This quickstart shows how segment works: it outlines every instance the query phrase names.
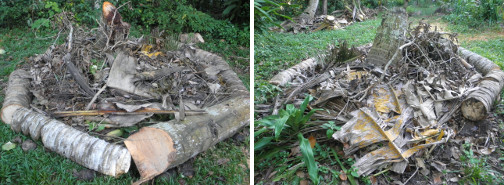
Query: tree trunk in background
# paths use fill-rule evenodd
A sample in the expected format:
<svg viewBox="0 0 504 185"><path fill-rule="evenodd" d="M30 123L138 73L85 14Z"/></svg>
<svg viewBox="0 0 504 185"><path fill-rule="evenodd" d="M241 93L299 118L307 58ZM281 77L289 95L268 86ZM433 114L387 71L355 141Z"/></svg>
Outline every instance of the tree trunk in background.
<svg viewBox="0 0 504 185"><path fill-rule="evenodd" d="M323 8L322 6L323 10L322 8L323 14L323 15L327 15L328 11L327 13L328 6L327 8L327 0L323 0Z"/></svg>
<svg viewBox="0 0 504 185"><path fill-rule="evenodd" d="M309 0L309 2L308 6L298 18L300 22L298 23L303 23L312 22L314 18L319 2L319 0Z"/></svg>
<svg viewBox="0 0 504 185"><path fill-rule="evenodd" d="M390 60L391 60L394 54L399 47L404 44L405 40L405 36L407 27L407 16L405 10L401 8L396 7L387 13L378 29L374 40L373 45L366 59L368 63L372 63L376 66L384 66ZM398 55L393 62L394 63L402 57Z"/></svg>
<svg viewBox="0 0 504 185"><path fill-rule="evenodd" d="M404 7L405 11L408 5L408 1L410 0L404 0L404 5L403 3Z"/></svg>
<svg viewBox="0 0 504 185"><path fill-rule="evenodd" d="M294 21L289 21L291 20L284 21L281 25L282 28L288 32L292 30L294 32L292 33L297 33L301 30L307 25L313 24L313 22L315 15L319 2L319 0L310 0L308 5L301 15L298 16L293 18Z"/></svg>

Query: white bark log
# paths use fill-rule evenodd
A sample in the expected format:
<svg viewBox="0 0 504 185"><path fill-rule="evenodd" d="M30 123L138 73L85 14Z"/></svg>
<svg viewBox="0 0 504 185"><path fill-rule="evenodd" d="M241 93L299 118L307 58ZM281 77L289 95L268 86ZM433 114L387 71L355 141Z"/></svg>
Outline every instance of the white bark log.
<svg viewBox="0 0 504 185"><path fill-rule="evenodd" d="M31 96L28 89L30 85L29 78L26 71L22 70L16 70L10 76L6 96L2 110L2 119L5 123L9 124L14 131L21 132L25 135L29 135L35 140L41 138L45 147L86 167L107 175L118 176L128 171L131 163L131 156L128 150L122 146L114 145L68 126L63 123L28 109Z"/></svg>
<svg viewBox="0 0 504 185"><path fill-rule="evenodd" d="M280 86L284 86L303 71L314 69L317 65L317 59L315 58L310 58L308 59L303 61L290 68L283 71L282 71L273 77L269 82L272 84Z"/></svg>

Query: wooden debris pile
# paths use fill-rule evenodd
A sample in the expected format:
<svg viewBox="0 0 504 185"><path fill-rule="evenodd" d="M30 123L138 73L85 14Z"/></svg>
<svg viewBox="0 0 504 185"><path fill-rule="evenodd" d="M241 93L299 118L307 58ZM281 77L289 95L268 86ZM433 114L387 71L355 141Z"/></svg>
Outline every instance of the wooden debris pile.
<svg viewBox="0 0 504 185"><path fill-rule="evenodd" d="M46 147L86 167L108 175L118 176L129 171L132 157L142 177L139 182L148 180L170 168L182 163L237 132L243 126L248 125L249 105L248 91L236 74L221 57L197 48L185 37L186 43L180 43L172 37L162 37L160 33L155 33L149 38L129 38L129 26L117 28L108 19L103 22L98 21L100 28L88 29L75 26L64 11L60 16L62 33L68 33L66 42L60 45L54 44L43 54L32 57L22 66L11 74L1 115L3 122L10 125L14 131L30 135L34 139L41 139ZM132 127L135 132L118 136L114 127ZM121 25L130 25L121 21Z"/></svg>
<svg viewBox="0 0 504 185"><path fill-rule="evenodd" d="M302 18L293 18L293 21L286 21L281 24L282 28L272 28L272 30L284 32L290 32L294 33L305 32L313 32L323 30L334 30L341 29L355 22L361 22L376 16L376 11L372 9L364 8L361 11L353 10L347 6L345 10L338 10L334 11L327 15L319 15L308 19L310 20L299 20Z"/></svg>
<svg viewBox="0 0 504 185"><path fill-rule="evenodd" d="M291 102L299 105L307 93L316 99L310 105L312 109L323 108L311 117L317 121L312 124L333 121L343 125L340 130L333 134L333 138L344 144L343 150L345 154L355 156L357 173L367 175L379 169L386 169L403 174L412 160L409 158L432 160L431 153L437 145L447 142L456 136L460 127L452 120L461 115L470 120L483 120L488 114L493 104L497 100L504 85L504 72L495 64L487 59L455 45L455 34L440 32L423 22L412 28L407 28L405 10L394 10L384 18L373 44L350 49L344 44L332 49L325 59L312 58L274 76L270 83L281 86L288 86L283 97L278 97L273 106L257 106L269 108L274 114L283 104ZM316 138L324 141L325 134L321 134L322 138Z"/></svg>

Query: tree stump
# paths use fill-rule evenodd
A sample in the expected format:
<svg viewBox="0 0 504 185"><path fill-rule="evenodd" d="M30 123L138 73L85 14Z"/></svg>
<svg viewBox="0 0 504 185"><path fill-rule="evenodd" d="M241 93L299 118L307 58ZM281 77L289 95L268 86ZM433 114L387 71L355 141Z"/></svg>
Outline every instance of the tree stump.
<svg viewBox="0 0 504 185"><path fill-rule="evenodd" d="M407 22L407 16L406 11L402 8L394 8L384 17L378 29L371 49L367 57L367 62L375 65L376 66L384 66L392 57L396 51L400 46L404 44L406 38ZM398 61L402 57L396 57L393 62L394 63Z"/></svg>

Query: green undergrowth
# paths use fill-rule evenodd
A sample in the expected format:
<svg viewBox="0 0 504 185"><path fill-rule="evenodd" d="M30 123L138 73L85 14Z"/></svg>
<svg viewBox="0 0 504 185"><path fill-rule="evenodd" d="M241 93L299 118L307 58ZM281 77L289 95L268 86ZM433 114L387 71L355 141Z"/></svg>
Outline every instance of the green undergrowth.
<svg viewBox="0 0 504 185"><path fill-rule="evenodd" d="M255 53L255 72L254 77L255 85L255 102L260 104L265 102L275 96L275 92L279 90L266 82L280 71L292 66L306 59L327 53L329 48L328 46L332 44L337 44L343 40L347 40L349 45L357 46L372 42L376 33L376 29L382 20L378 18L362 22L355 23L343 29L332 31L322 31L310 33L301 33L297 34L270 32L255 33L254 37L255 41L254 51Z"/></svg>
<svg viewBox="0 0 504 185"><path fill-rule="evenodd" d="M129 184L140 179L139 173L134 170L117 178L103 175L99 175L91 181L82 181L73 176L74 170L79 171L85 168L76 163L44 148L41 141L35 141L37 148L31 151L24 152L20 145L9 151L0 151L0 184ZM196 156L193 164L194 174L191 178L179 173L176 177L169 179L156 179L153 184L179 184L185 182L192 184L248 184L249 171L246 159L248 158L249 140L247 136L244 142L238 143L232 139L227 139L208 150ZM58 31L37 31L36 33L24 28L0 28L0 49L4 49L6 53L0 56L0 87L5 88L7 84L8 76L17 66L32 56L43 53L54 41ZM30 138L19 133L14 133L7 125L0 121L0 146L19 136L24 140ZM149 32L145 30L133 28L131 33L138 36ZM60 44L64 42L65 35L61 35L56 43ZM2 88L0 95L0 105L3 101L5 92ZM244 56L249 53L247 48L246 52L235 54ZM221 56L229 56L232 54L220 53L215 49ZM233 48L222 43L221 47ZM237 63L235 67L245 68ZM213 43L212 39L208 38L209 44Z"/></svg>

